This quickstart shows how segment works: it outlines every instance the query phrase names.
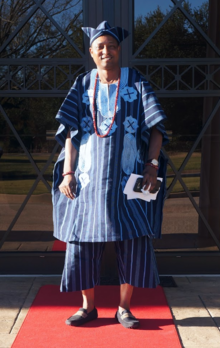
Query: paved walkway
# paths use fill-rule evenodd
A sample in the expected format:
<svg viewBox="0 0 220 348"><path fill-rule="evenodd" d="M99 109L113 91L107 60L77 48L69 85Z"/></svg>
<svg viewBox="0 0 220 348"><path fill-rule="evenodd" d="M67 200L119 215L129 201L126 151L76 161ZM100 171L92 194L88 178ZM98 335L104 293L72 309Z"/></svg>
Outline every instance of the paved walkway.
<svg viewBox="0 0 220 348"><path fill-rule="evenodd" d="M173 277L178 287L174 288L164 288L182 344L183 348L220 348L220 277L191 277ZM36 294L41 286L47 284L59 284L60 280L60 276L44 277L6 277L2 276L0 279L0 348L10 348Z"/></svg>

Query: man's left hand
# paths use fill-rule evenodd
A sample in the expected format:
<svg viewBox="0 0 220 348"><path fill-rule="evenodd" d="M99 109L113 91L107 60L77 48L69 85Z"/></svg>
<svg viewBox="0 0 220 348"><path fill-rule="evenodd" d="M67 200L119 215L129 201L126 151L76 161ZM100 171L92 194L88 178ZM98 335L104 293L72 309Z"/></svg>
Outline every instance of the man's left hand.
<svg viewBox="0 0 220 348"><path fill-rule="evenodd" d="M145 170L144 168L142 175L143 175L142 188L143 186L144 190L148 190L148 188L150 193L154 188L156 184L157 180L157 172L156 168L149 166L145 166Z"/></svg>

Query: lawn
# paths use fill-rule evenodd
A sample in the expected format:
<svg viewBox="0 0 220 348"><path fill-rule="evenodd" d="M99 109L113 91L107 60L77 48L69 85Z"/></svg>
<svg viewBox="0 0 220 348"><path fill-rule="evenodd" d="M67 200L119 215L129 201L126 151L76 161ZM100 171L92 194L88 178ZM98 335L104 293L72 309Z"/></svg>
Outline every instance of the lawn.
<svg viewBox="0 0 220 348"><path fill-rule="evenodd" d="M201 163L201 153L193 153L183 170L181 174L196 174L200 175ZM189 189L191 191L199 191L200 189L200 176L194 177L186 177L182 176L183 180L186 185ZM170 158L177 169L179 169L188 153L179 153L177 154L169 154ZM167 188L172 182L173 178L168 176L170 176L174 174L174 173L171 167L168 164L167 173ZM185 190L183 188L179 181L177 181L172 191L173 192L181 192Z"/></svg>
<svg viewBox="0 0 220 348"><path fill-rule="evenodd" d="M198 173L200 172L201 164L201 153L193 153L184 169L185 170L181 173ZM187 155L188 154L184 152L184 153L173 154L169 154L170 158L177 169L179 169L184 160ZM174 173L169 165L167 169L167 174L169 174Z"/></svg>
<svg viewBox="0 0 220 348"><path fill-rule="evenodd" d="M35 180L9 180L11 181L3 180L5 181L0 181L0 194L10 194L23 195L27 195L29 191L33 185ZM42 181L40 181L37 186L33 194L36 195L50 192L47 188ZM52 185L52 181L47 181L50 185L51 187Z"/></svg>
<svg viewBox="0 0 220 348"><path fill-rule="evenodd" d="M18 154L4 154L0 160L0 194L27 194L37 178L37 174L35 169L30 162L26 155ZM33 154L32 156L38 168L42 170L51 154ZM44 174L44 177L51 186L52 184L52 174L55 161L56 161L57 156L56 154L52 162L49 166ZM34 192L35 195L44 193L48 193L48 190L42 181L40 181L37 186Z"/></svg>
<svg viewBox="0 0 220 348"><path fill-rule="evenodd" d="M27 194L32 186L37 176L37 174L34 168L25 154L4 154L0 160L0 194ZM201 153L193 153L189 161L184 169L183 174L199 174L201 165ZM191 191L199 191L200 185L200 177L183 177L184 182ZM40 170L44 167L50 155L51 154L33 154L32 156L37 166ZM176 168L179 169L187 153L170 153L169 155ZM51 186L52 183L52 174L55 161L56 161L57 154L43 176ZM35 195L44 193L48 193L48 190L41 180L34 192ZM173 178L169 176L174 174L172 169L168 164L167 173L168 176L167 181L167 187L171 184ZM183 191L182 185L177 181L172 192L179 192Z"/></svg>
<svg viewBox="0 0 220 348"><path fill-rule="evenodd" d="M16 154L4 154L0 160L0 172L1 174L12 175L17 177L19 176L36 175L36 172L34 168L26 155ZM50 154L33 154L32 156L34 161L39 169L42 170L42 169L46 163L50 156ZM52 174L54 164L56 160L57 156L56 154L55 157L50 165L47 169L45 173L46 174Z"/></svg>

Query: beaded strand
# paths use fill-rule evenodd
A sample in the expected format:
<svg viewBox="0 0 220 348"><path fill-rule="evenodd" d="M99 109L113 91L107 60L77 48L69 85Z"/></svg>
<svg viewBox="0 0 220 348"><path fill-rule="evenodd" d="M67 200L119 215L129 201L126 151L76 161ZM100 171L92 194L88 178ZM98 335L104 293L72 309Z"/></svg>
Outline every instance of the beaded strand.
<svg viewBox="0 0 220 348"><path fill-rule="evenodd" d="M115 120L116 114L117 104L119 91L120 81L121 69L119 73L118 84L116 94L115 104L114 109L114 113L112 121L109 127L107 132L105 134L101 135L98 133L96 122L95 102L95 97L97 84L98 76L98 72L97 72L95 80L94 90L93 95L93 124L95 132L98 137L103 138L107 136L110 132Z"/></svg>

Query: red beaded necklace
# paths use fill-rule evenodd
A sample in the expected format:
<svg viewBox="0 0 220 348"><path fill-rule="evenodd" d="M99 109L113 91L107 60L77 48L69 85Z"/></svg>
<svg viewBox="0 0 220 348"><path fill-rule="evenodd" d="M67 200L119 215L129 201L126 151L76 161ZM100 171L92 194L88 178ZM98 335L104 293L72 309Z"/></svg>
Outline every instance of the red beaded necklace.
<svg viewBox="0 0 220 348"><path fill-rule="evenodd" d="M117 104L119 91L120 81L121 69L119 72L118 84L116 94L115 104L114 109L114 113L111 124L110 125L107 132L105 134L101 135L98 133L97 129L96 120L95 103L95 99L96 89L98 77L98 72L97 72L95 80L94 90L93 95L93 123L96 135L101 138L106 137L109 133L110 132L114 122L115 121L116 113Z"/></svg>

